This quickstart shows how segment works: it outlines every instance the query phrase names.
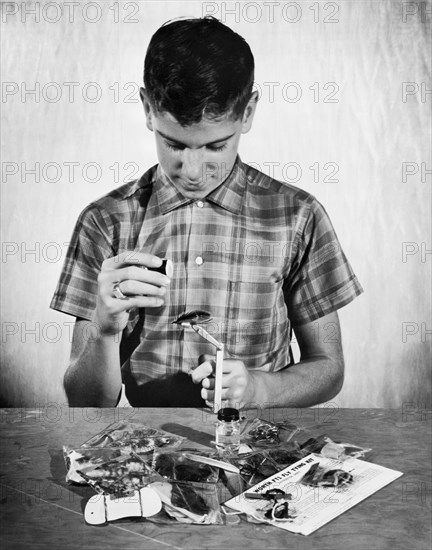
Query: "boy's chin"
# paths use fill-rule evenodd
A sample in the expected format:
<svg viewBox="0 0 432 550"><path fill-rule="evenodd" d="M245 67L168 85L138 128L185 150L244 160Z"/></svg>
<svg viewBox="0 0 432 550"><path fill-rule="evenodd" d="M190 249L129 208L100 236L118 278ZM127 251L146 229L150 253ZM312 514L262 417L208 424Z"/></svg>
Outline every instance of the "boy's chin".
<svg viewBox="0 0 432 550"><path fill-rule="evenodd" d="M194 190L184 189L178 187L179 192L185 197L189 199L193 199L195 200L199 199L203 199L214 189L206 189L208 188Z"/></svg>
<svg viewBox="0 0 432 550"><path fill-rule="evenodd" d="M206 196L219 186L223 182L216 179L212 179L211 181L203 182L192 183L186 182L180 179L174 179L170 178L170 180L180 193L184 196L188 198L196 199L203 198Z"/></svg>

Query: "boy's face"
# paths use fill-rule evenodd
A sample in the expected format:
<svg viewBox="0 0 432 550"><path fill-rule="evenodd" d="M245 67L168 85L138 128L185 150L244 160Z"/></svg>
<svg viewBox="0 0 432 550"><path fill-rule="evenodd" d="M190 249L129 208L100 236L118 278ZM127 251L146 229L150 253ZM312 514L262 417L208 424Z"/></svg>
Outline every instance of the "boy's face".
<svg viewBox="0 0 432 550"><path fill-rule="evenodd" d="M216 120L203 119L199 122L186 127L181 126L170 113L155 113L146 98L145 90L141 88L141 96L145 110L147 127L155 134L158 158L161 167L171 182L182 195L188 198L195 199L203 198L216 188L227 178L233 167L236 157L241 134L250 130L256 103L256 97L252 96L243 117L236 120L231 120L227 118Z"/></svg>

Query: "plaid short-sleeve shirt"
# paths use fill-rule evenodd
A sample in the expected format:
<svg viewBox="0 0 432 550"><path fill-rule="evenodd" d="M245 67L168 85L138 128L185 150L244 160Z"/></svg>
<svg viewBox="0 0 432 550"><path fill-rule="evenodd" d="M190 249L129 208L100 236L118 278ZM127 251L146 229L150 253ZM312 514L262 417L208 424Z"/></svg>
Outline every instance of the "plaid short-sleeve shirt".
<svg viewBox="0 0 432 550"><path fill-rule="evenodd" d="M174 274L166 296L166 303L159 308L133 310L122 337L121 358L123 373L140 385L180 372L185 372L197 365L198 357L204 353L214 354L214 348L195 333L171 324L178 315L188 310L201 309L209 311L213 319L205 328L216 338L226 344L226 356L241 359L248 368L271 372L281 370L290 363L289 345L291 328L313 321L344 306L361 293L362 289L341 248L331 223L322 205L307 192L269 177L242 162L238 159L226 181L204 199L194 200L183 197L168 181L158 165L147 171L140 179L126 184L89 205L78 218L58 285L50 307L80 318L91 319L97 292L97 276L105 259L127 251L148 252L173 261Z"/></svg>

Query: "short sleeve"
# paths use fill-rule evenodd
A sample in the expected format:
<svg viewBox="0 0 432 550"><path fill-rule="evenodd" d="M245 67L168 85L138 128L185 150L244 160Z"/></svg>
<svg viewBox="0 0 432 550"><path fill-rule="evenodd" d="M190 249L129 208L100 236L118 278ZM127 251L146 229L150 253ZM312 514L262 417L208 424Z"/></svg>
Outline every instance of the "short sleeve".
<svg viewBox="0 0 432 550"><path fill-rule="evenodd" d="M297 248L297 256L293 264L293 268L285 280L284 287L285 300L292 326L298 326L315 320L341 308L349 303L363 291L342 249L325 208L314 198Z"/></svg>
<svg viewBox="0 0 432 550"><path fill-rule="evenodd" d="M111 245L110 232L103 216L96 206L90 204L80 215L74 229L58 284L51 302L50 307L65 313L90 320L96 305L97 287L97 278L104 260L115 255Z"/></svg>

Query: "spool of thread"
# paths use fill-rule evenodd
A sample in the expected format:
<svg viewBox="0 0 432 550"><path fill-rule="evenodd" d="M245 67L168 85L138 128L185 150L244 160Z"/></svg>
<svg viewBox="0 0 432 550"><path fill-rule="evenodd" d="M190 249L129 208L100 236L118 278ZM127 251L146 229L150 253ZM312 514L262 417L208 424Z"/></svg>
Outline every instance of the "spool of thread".
<svg viewBox="0 0 432 550"><path fill-rule="evenodd" d="M149 270L161 273L171 278L173 275L173 264L171 260L167 259L163 259L160 267L148 267Z"/></svg>

